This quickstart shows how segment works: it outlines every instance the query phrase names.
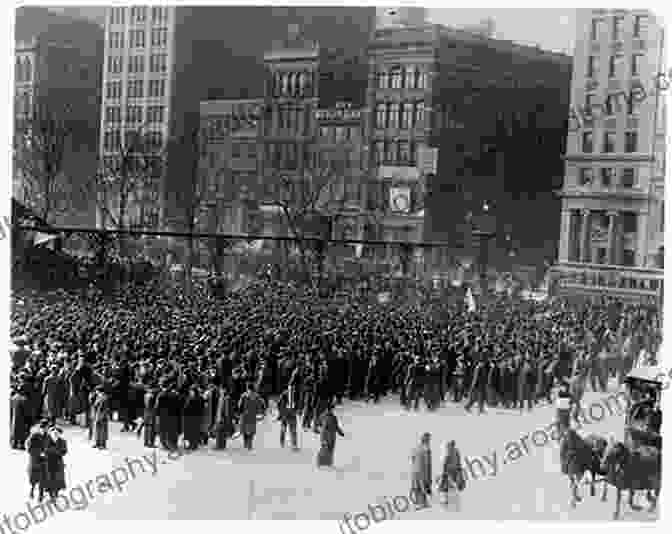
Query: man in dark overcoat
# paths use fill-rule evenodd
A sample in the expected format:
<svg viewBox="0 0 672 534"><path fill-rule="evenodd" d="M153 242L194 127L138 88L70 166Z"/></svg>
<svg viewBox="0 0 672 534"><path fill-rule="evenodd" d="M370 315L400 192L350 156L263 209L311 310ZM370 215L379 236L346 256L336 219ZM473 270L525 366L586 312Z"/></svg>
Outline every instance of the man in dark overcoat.
<svg viewBox="0 0 672 534"><path fill-rule="evenodd" d="M24 387L21 384L15 391L11 398L11 426L10 437L11 447L15 449L24 449L26 440L30 431L32 415L30 403Z"/></svg>
<svg viewBox="0 0 672 534"><path fill-rule="evenodd" d="M240 426L244 441L245 449L252 450L254 437L256 433L257 416L264 410L264 404L262 399L254 390L254 386L252 382L248 382L247 388L246 392L242 395L239 402L240 422Z"/></svg>

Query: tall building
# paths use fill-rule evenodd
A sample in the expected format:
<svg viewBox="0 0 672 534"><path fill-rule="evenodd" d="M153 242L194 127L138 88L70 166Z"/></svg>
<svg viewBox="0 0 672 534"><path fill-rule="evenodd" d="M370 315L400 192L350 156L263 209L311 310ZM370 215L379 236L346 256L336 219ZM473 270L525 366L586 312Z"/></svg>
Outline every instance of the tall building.
<svg viewBox="0 0 672 534"><path fill-rule="evenodd" d="M41 213L46 213L50 223L73 226L91 226L95 220L88 183L96 171L98 128L98 121L101 99L101 86L103 55L103 29L95 23L53 13L42 7L23 7L16 10L15 39L15 125L17 135L40 122L45 126L48 120L60 125L51 137L41 136L46 145L53 141L54 150L29 148L23 151L23 143L17 138L17 156L13 178L13 194L16 199ZM46 186L42 177L46 157L61 168L61 172L52 185ZM39 134L28 134L27 141Z"/></svg>
<svg viewBox="0 0 672 534"><path fill-rule="evenodd" d="M433 270L440 271L458 255L471 253L468 243L472 228L469 218L475 218L487 202L500 231L490 257L490 262L507 265L509 243L515 243L518 263L541 263L554 257L553 243L559 227L559 202L552 192L561 185L571 69L571 57L491 38L481 33L425 23L412 19L408 23L383 25L377 29L369 47L370 76L367 107L371 109L371 164L376 170L384 196L402 187L409 192L411 208L406 214L389 210L384 224L398 239L411 237L420 228L425 241L453 242L456 247L444 249L442 257L432 256ZM435 169L418 160L429 148L434 149ZM529 225L532 212L537 224Z"/></svg>
<svg viewBox="0 0 672 534"><path fill-rule="evenodd" d="M665 74L664 32L661 20L646 10L617 10L594 9L579 11L572 83L572 107L567 143L566 165L562 197L562 220L557 270L561 289L581 291L600 290L649 292L656 294L663 275L654 268L662 268L664 215L665 125L664 97L661 93L662 82L669 83Z"/></svg>
<svg viewBox="0 0 672 534"><path fill-rule="evenodd" d="M102 137L100 148L102 157L113 157L115 140L123 139L126 131L135 130L142 125L167 151L166 170L160 181L159 205L161 225L168 228L184 229L185 173L192 173L197 153L193 143L185 142L185 136L199 127L201 100L262 98L266 79L264 57L274 42L285 37L288 25L299 24L307 39L319 40L324 46L358 51L365 47L375 23L375 7L310 7L200 6L190 7L127 6L107 8L105 24L105 44L104 99L101 116Z"/></svg>

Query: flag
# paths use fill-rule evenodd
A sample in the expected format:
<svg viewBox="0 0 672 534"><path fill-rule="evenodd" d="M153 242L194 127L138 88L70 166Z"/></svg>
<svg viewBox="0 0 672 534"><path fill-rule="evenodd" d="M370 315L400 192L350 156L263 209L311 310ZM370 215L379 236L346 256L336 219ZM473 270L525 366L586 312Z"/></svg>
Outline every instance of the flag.
<svg viewBox="0 0 672 534"><path fill-rule="evenodd" d="M468 288L466 292L465 299L465 301L467 308L469 312L475 312L476 310L476 303L474 297L472 293L471 288Z"/></svg>
<svg viewBox="0 0 672 534"><path fill-rule="evenodd" d="M49 234L38 232L36 232L34 237L33 244L37 246L38 245L44 244L54 240L58 237L57 235Z"/></svg>

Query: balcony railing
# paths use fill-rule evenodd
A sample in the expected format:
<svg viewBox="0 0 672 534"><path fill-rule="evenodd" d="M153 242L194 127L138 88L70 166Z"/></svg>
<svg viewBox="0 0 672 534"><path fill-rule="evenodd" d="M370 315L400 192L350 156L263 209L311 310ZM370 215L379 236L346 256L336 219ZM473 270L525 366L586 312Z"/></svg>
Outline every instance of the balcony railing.
<svg viewBox="0 0 672 534"><path fill-rule="evenodd" d="M657 269L571 262L553 266L552 275L558 291L565 293L603 293L609 295L642 298L660 298L663 291L664 269Z"/></svg>

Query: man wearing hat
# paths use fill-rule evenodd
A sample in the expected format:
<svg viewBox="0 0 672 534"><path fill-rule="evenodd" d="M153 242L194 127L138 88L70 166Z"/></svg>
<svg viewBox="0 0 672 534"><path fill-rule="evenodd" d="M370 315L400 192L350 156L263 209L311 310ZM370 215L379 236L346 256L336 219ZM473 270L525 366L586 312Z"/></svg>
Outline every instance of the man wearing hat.
<svg viewBox="0 0 672 534"><path fill-rule="evenodd" d="M333 466L335 446L337 435L344 437L345 435L339 424L337 417L333 412L333 405L330 401L325 412L321 418L321 428L320 435L321 447L317 457L317 467L325 466L329 467Z"/></svg>
<svg viewBox="0 0 672 534"><path fill-rule="evenodd" d="M29 434L32 417L30 403L23 384L19 384L14 390L10 404L10 418L11 422L10 441L12 449L24 449L26 440Z"/></svg>
<svg viewBox="0 0 672 534"><path fill-rule="evenodd" d="M428 506L428 497L432 492L432 473L431 450L430 446L431 434L426 431L421 437L420 444L414 448L411 454L411 492L415 497L414 505L419 506Z"/></svg>
<svg viewBox="0 0 672 534"><path fill-rule="evenodd" d="M282 393L278 399L277 403L278 411L278 418L277 420L281 422L280 439L281 448L285 446L285 439L287 428L289 428L291 442L293 450L298 450L297 435L297 395L293 386L288 386Z"/></svg>
<svg viewBox="0 0 672 534"><path fill-rule="evenodd" d="M94 448L103 449L107 449L107 442L109 435L110 401L109 397L106 392L103 385L99 385L96 389L96 395L92 406L93 414L93 428Z"/></svg>
<svg viewBox="0 0 672 534"><path fill-rule="evenodd" d="M254 437L256 433L256 426L258 414L262 413L265 408L263 401L259 395L254 390L254 385L252 381L247 382L247 390L241 397L239 402L240 424L240 428L244 441L244 445L247 450L252 450Z"/></svg>

